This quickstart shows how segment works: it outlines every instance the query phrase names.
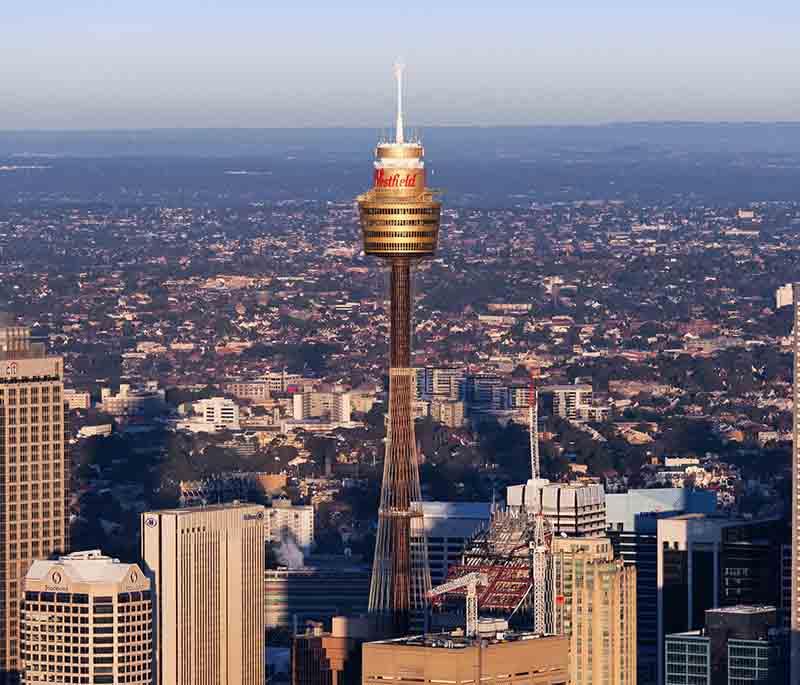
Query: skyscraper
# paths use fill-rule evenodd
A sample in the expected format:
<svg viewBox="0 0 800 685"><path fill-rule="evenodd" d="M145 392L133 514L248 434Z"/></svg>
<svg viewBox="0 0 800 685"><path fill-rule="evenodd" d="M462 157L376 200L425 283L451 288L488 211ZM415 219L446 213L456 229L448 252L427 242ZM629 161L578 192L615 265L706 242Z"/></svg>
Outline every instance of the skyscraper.
<svg viewBox="0 0 800 685"><path fill-rule="evenodd" d="M398 106L394 142L382 142L377 145L373 188L358 197L364 252L388 260L391 276L391 325L389 391L389 422L369 607L384 631L402 635L407 632L411 612L424 606L426 593L430 588L430 577L425 553L421 558L412 558L411 549L412 530L418 535L424 535L421 523L422 511L414 504L421 499L412 407L416 391L416 371L411 366L411 268L414 260L432 256L437 247L441 205L432 190L426 187L422 145L418 142L405 142L402 108L402 65L396 67Z"/></svg>
<svg viewBox="0 0 800 685"><path fill-rule="evenodd" d="M682 488L661 488L657 489L631 490L625 493L611 493L606 495L608 529L607 534L614 546L615 556L622 559L626 565L635 567L637 574L637 664L638 672L637 685L656 685L658 676L658 633L657 526L660 519L687 513L714 513L717 505L715 492Z"/></svg>
<svg viewBox="0 0 800 685"><path fill-rule="evenodd" d="M151 575L156 604L156 685L262 685L264 680L264 511L260 505L232 504L142 513L142 557Z"/></svg>
<svg viewBox="0 0 800 685"><path fill-rule="evenodd" d="M29 328L15 325L8 315L0 313L0 681L13 682L19 667L20 607L23 579L34 559L48 557L68 547L68 460L65 454L63 388L63 360L59 357L47 356L43 344L32 342Z"/></svg>
<svg viewBox="0 0 800 685"><path fill-rule="evenodd" d="M553 538L553 549L557 599L556 624L558 634L568 636L570 641L570 672L572 685L588 685L605 682L621 685L635 685L637 676L636 612L636 568L625 566L622 560L613 558L613 550L610 539L603 537L569 538Z"/></svg>
<svg viewBox="0 0 800 685"><path fill-rule="evenodd" d="M127 683L133 685L150 685L152 681L152 613L150 581L136 564L122 563L95 550L70 554L54 561L36 560L25 577L22 619L22 658L25 684L52 682L69 684L90 683Z"/></svg>
<svg viewBox="0 0 800 685"><path fill-rule="evenodd" d="M793 363L794 367L793 384L793 447L792 470L793 478L792 491L792 562L791 585L791 615L790 619L791 641L790 647L791 683L800 682L800 283L794 283L793 288L794 309L793 318Z"/></svg>
<svg viewBox="0 0 800 685"><path fill-rule="evenodd" d="M779 519L745 519L699 514L685 514L657 520L657 584L659 671L659 683L664 681L664 635L696 630L702 627L707 609L739 605L777 605L780 597L780 541L782 532Z"/></svg>

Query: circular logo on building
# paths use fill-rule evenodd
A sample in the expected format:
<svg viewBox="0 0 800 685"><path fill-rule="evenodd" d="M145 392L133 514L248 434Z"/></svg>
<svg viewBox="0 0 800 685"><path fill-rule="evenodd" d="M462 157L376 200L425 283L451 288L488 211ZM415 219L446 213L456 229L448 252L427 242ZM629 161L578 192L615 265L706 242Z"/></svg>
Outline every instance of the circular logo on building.
<svg viewBox="0 0 800 685"><path fill-rule="evenodd" d="M152 528L157 526L157 519L154 517L147 517L145 520L145 525Z"/></svg>
<svg viewBox="0 0 800 685"><path fill-rule="evenodd" d="M57 585L59 585L62 581L62 576L60 572L56 571L55 570L52 574L51 578L53 582Z"/></svg>
<svg viewBox="0 0 800 685"><path fill-rule="evenodd" d="M257 517L259 520L263 520L264 516L264 514L263 512L259 512L257 515Z"/></svg>
<svg viewBox="0 0 800 685"><path fill-rule="evenodd" d="M129 578L131 583L136 583L138 579L138 575L136 571L134 570L130 572Z"/></svg>

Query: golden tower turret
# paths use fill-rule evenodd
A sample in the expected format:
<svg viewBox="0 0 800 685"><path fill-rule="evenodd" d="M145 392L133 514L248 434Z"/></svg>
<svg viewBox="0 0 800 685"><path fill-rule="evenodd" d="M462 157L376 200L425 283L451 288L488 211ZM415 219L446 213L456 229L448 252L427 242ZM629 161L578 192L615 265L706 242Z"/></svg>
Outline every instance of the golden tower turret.
<svg viewBox="0 0 800 685"><path fill-rule="evenodd" d="M426 187L425 169L423 160L424 150L420 142L405 142L402 112L402 81L403 67L397 64L396 71L398 90L398 109L395 138L394 142L380 142L375 153L373 188L358 197L365 254L386 258L403 257L428 257L433 255L437 246L440 221L441 202L436 198L436 192Z"/></svg>

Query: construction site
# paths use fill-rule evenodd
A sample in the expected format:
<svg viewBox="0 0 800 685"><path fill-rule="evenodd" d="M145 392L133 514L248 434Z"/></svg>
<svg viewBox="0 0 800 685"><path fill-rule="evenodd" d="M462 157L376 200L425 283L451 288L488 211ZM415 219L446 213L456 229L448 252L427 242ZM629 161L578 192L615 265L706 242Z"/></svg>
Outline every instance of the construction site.
<svg viewBox="0 0 800 685"><path fill-rule="evenodd" d="M542 636L555 634L556 612L560 597L556 595L552 548L553 528L548 517L543 515L541 492L550 483L540 477L538 434L538 395L535 383L536 371L531 376L528 417L530 445L531 479L526 486L531 492L524 499L521 506L494 513L490 526L477 533L465 547L461 563L450 567L447 582L431 591L430 629L444 629L465 624L468 637L477 629L478 611L482 616L500 618L517 628L530 630Z"/></svg>

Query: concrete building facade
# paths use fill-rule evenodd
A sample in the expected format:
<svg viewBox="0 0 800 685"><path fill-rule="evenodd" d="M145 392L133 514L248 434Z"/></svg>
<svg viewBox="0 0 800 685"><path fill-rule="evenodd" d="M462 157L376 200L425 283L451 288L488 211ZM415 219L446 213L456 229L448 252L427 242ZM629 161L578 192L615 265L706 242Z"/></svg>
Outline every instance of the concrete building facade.
<svg viewBox="0 0 800 685"><path fill-rule="evenodd" d="M265 538L266 542L280 545L285 542L293 543L305 554L310 552L314 542L314 509L312 505L295 505L289 500L280 498L272 501L272 506L266 509Z"/></svg>
<svg viewBox="0 0 800 685"><path fill-rule="evenodd" d="M363 644L362 685L383 685L387 682L413 682L422 685L445 683L456 685L480 684L487 685L519 685L526 683L540 685L566 685L570 681L568 666L568 640L563 637L540 637L530 633L497 633L491 637L482 635L480 642L445 633L427 636L417 636Z"/></svg>
<svg viewBox="0 0 800 685"><path fill-rule="evenodd" d="M157 386L157 381L149 381L141 388L133 388L127 383L120 384L118 393L114 394L110 388L101 388L101 402L97 407L102 411L113 416L141 416L162 412L166 408L165 391Z"/></svg>
<svg viewBox="0 0 800 685"><path fill-rule="evenodd" d="M657 590L658 612L659 682L664 683L664 639L667 634L691 632L702 628L708 609L741 605L778 605L780 596L780 519L747 520L700 514L685 514L659 520L657 526Z"/></svg>
<svg viewBox="0 0 800 685"><path fill-rule="evenodd" d="M293 628L311 620L328 622L335 616L342 614L353 615L366 613L370 584L370 567L354 563L350 564L317 564L292 568L267 569L264 574L265 594L265 623L268 630L276 628Z"/></svg>
<svg viewBox="0 0 800 685"><path fill-rule="evenodd" d="M607 534L613 545L616 558L621 558L627 566L635 566L637 573L637 653L638 685L653 685L657 682L658 642L657 532L657 524L659 519L686 513L714 513L717 505L715 492L684 488L658 488L660 489L631 490L625 493L610 493L606 495L607 517Z"/></svg>
<svg viewBox="0 0 800 685"><path fill-rule="evenodd" d="M239 406L231 399L220 397L213 397L200 400L194 403L192 407L198 419L198 423L207 426L210 432L225 430L240 430L240 417Z"/></svg>
<svg viewBox="0 0 800 685"><path fill-rule="evenodd" d="M665 642L665 685L748 685L752 683L762 683L772 685L787 685L788 666L787 631L777 629L776 607L762 606L735 606L706 611L705 627L699 630L667 635Z"/></svg>
<svg viewBox="0 0 800 685"><path fill-rule="evenodd" d="M448 427L453 428L459 428L463 427L465 418L465 412L464 403L460 401L449 400L443 401L439 400L431 401L430 408L430 413L431 417Z"/></svg>
<svg viewBox="0 0 800 685"><path fill-rule="evenodd" d="M592 482L552 483L542 479L528 481L524 484L507 487L507 503L510 511L516 511L524 507L529 511L541 511L549 519L556 535L579 536L594 536L603 535L606 530L606 512L605 491L601 484Z"/></svg>
<svg viewBox="0 0 800 685"><path fill-rule="evenodd" d="M576 420L582 418L582 413L586 412L592 406L593 390L591 384L566 384L564 385L557 385L543 386L540 390L540 395L552 402L552 413L562 418Z"/></svg>
<svg viewBox="0 0 800 685"><path fill-rule="evenodd" d="M94 550L62 556L56 561L35 561L25 577L21 627L23 675L25 685L40 683L59 683L64 685L109 684L149 685L152 681L153 645L151 582L137 564L121 563Z"/></svg>
<svg viewBox="0 0 800 685"><path fill-rule="evenodd" d="M231 394L238 399L245 400L249 400L256 404L268 402L271 398L269 381L263 380L245 380L231 381L223 385L223 390Z"/></svg>
<svg viewBox="0 0 800 685"><path fill-rule="evenodd" d="M312 391L293 394L293 417L295 421L302 421L310 419L325 419L332 423L351 423L351 398L349 392L339 391L324 392Z"/></svg>
<svg viewBox="0 0 800 685"><path fill-rule="evenodd" d="M204 507L146 512L141 515L142 531L142 556L152 580L156 603L156 685L264 685L264 508L257 505L233 504Z"/></svg>
<svg viewBox="0 0 800 685"><path fill-rule="evenodd" d="M570 641L570 672L572 685L593 685L597 683L613 683L617 685L635 685L637 681L636 607L636 570L613 558L613 549L609 538L597 537L593 538L553 538L553 547L556 602L556 632L568 636Z"/></svg>
<svg viewBox="0 0 800 685"><path fill-rule="evenodd" d="M47 355L43 344L33 342L28 327L14 325L8 315L0 314L0 681L13 683L19 668L20 640L20 603L25 575L34 560L65 552L68 548L69 461L65 441L65 410L63 396L63 362L61 358Z"/></svg>
<svg viewBox="0 0 800 685"><path fill-rule="evenodd" d="M443 583L446 579L449 567L459 563L466 544L478 530L490 524L492 504L488 502L422 502L423 522L427 543L428 559L433 586ZM416 537L412 539L412 553L416 556L421 555L422 538Z"/></svg>

